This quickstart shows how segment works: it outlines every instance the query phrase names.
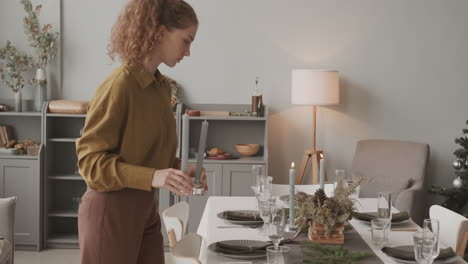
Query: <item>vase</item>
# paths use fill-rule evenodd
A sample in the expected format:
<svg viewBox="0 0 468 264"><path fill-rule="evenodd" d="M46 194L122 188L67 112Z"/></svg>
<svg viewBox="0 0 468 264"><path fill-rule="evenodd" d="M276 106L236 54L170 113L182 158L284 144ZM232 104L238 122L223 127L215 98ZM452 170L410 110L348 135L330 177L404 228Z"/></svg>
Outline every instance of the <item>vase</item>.
<svg viewBox="0 0 468 264"><path fill-rule="evenodd" d="M47 85L46 74L45 69L39 68L38 68L36 72L36 84L37 84L35 97L34 102L34 108L36 112L40 112L42 111L42 107L44 103L47 99Z"/></svg>
<svg viewBox="0 0 468 264"><path fill-rule="evenodd" d="M15 93L15 108L14 108L16 112L22 112L22 96L21 89L16 92Z"/></svg>
<svg viewBox="0 0 468 264"><path fill-rule="evenodd" d="M317 223L313 223L313 224L309 226L308 234L308 238L320 244L344 244L344 224L338 224L335 228L331 233L330 235L326 235L327 229L326 227L322 225Z"/></svg>

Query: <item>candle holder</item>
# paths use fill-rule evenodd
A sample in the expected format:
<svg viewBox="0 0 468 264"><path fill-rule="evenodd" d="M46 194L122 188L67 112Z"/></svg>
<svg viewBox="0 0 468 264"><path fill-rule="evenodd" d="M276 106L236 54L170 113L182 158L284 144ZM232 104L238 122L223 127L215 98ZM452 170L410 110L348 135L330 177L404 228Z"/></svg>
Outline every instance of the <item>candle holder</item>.
<svg viewBox="0 0 468 264"><path fill-rule="evenodd" d="M194 179L194 186L192 190L192 195L197 196L201 196L205 195L205 191L202 185L198 182L198 184Z"/></svg>

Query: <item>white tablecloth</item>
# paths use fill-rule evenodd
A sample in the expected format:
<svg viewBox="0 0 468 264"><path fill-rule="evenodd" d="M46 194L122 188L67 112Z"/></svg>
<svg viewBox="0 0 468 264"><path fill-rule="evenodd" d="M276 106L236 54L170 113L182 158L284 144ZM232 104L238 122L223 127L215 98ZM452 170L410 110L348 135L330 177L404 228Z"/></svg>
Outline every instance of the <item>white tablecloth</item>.
<svg viewBox="0 0 468 264"><path fill-rule="evenodd" d="M220 226L232 225L216 216L217 214L226 210L255 210L257 203L255 197L230 197L214 196L208 198L205 209L203 213L197 233L204 238L200 253L200 259L204 264L219 263L239 262L239 260L234 260L220 256L214 252L208 250L208 245L215 242L226 240L232 240L241 239L269 241L269 237L260 235L258 230L247 227L243 228L217 228ZM351 220L350 223L379 258L385 263L393 264L394 263L400 263L393 260L372 244L370 226L356 220ZM413 245L413 232L406 232L400 231L398 232L391 232L389 238L390 246ZM377 198L359 198L357 207L360 212L367 212L376 211L377 205ZM419 227L413 223L401 225L401 227ZM399 212L394 207L392 212Z"/></svg>

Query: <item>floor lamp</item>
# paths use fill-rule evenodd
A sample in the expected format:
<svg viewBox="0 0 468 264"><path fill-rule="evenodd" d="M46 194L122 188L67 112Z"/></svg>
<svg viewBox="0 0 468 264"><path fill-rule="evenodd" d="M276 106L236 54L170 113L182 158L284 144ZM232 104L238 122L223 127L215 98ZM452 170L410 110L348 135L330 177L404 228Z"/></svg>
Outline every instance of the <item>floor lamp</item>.
<svg viewBox="0 0 468 264"><path fill-rule="evenodd" d="M338 71L331 70L309 69L292 69L292 84L291 103L295 105L311 105L313 110L312 115L313 119L312 140L312 149L306 150L296 180L296 184L301 184L309 161L311 162L311 174L312 184L317 184L320 160L323 156L323 151L316 148L316 114L317 106L334 105L339 104L339 76Z"/></svg>

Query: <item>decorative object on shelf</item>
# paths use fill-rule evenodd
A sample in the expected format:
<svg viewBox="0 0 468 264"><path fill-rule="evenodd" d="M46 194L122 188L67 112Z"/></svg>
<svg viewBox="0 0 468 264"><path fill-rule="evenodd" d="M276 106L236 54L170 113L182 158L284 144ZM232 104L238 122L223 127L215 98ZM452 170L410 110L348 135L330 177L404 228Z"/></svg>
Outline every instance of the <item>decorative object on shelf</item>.
<svg viewBox="0 0 468 264"><path fill-rule="evenodd" d="M311 163L311 184L318 184L318 171L320 155L324 151L316 149L316 107L319 105L325 106L339 104L339 76L338 71L330 70L300 69L293 69L292 75L291 103L295 105L312 105L313 107L312 149L305 151L299 172L296 180L296 184L301 184L304 176L306 167L310 159Z"/></svg>
<svg viewBox="0 0 468 264"><path fill-rule="evenodd" d="M81 101L61 100L53 100L49 102L48 108L50 113L55 113L74 114L86 114L87 112L88 102Z"/></svg>
<svg viewBox="0 0 468 264"><path fill-rule="evenodd" d="M35 111L41 111L43 103L47 100L47 86L46 69L51 60L57 55L57 50L56 41L59 36L59 32L51 32L52 26L51 24L45 24L41 26L38 18L43 5L37 5L34 10L30 0L21 0L21 2L27 15L23 18L24 26L24 31L28 38L30 46L35 49L37 58L36 66L37 68L36 77L35 81L37 85L35 104Z"/></svg>
<svg viewBox="0 0 468 264"><path fill-rule="evenodd" d="M14 146L17 151L18 151L18 155L27 155L36 156L40 147L40 144L37 143L33 140L22 140L24 141L20 141L15 145Z"/></svg>
<svg viewBox="0 0 468 264"><path fill-rule="evenodd" d="M301 192L296 195L297 218L296 222L308 222L309 226L308 235L310 239L319 243L334 244L344 244L344 223L352 218L352 214L355 210L355 199L349 197L354 193L361 182L360 180L351 184L347 185L342 177L337 178L337 185L334 193L332 197L327 197L323 189L318 189L313 196Z"/></svg>
<svg viewBox="0 0 468 264"><path fill-rule="evenodd" d="M36 95L34 101L34 109L37 113L38 112L42 111L42 107L45 101L47 101L47 83L45 69L40 68L36 70L36 79L37 86Z"/></svg>
<svg viewBox="0 0 468 264"><path fill-rule="evenodd" d="M198 110L188 110L187 113L189 116L200 116L200 111Z"/></svg>
<svg viewBox="0 0 468 264"><path fill-rule="evenodd" d="M10 41L7 41L5 47L0 48L0 60L3 60L5 62L0 62L0 79L4 82L7 87L11 88L15 95L15 112L22 112L22 95L21 91L26 83L26 79L22 75L33 66L33 62L32 57L22 53L18 52L16 48L12 45Z"/></svg>
<svg viewBox="0 0 468 264"><path fill-rule="evenodd" d="M10 148L14 144L14 140L11 126L0 126L0 147L5 147Z"/></svg>
<svg viewBox="0 0 468 264"><path fill-rule="evenodd" d="M464 128L462 136L455 138L455 143L461 146L452 153L457 157L452 164L455 170L456 178L452 181L453 186L452 188L433 185L429 192L433 194L444 196L446 198L442 205L443 206L451 210L468 217L468 166L466 166L468 161L468 128ZM468 121L466 121L467 126L468 125Z"/></svg>
<svg viewBox="0 0 468 264"><path fill-rule="evenodd" d="M307 263L315 263L319 264L332 263L360 263L359 261L375 255L365 252L353 252L343 248L343 246L328 246L322 245L313 241L305 241L302 245L302 250L304 254L304 261Z"/></svg>
<svg viewBox="0 0 468 264"><path fill-rule="evenodd" d="M255 81L254 90L253 95L252 93L251 108L251 113L255 116L263 117L264 113L263 97L259 83L259 77L256 77Z"/></svg>
<svg viewBox="0 0 468 264"><path fill-rule="evenodd" d="M232 116L252 116L256 117L257 115L256 113L247 111L245 112L230 112L229 115Z"/></svg>
<svg viewBox="0 0 468 264"><path fill-rule="evenodd" d="M5 104L0 104L0 112L7 112L11 110L11 107Z"/></svg>
<svg viewBox="0 0 468 264"><path fill-rule="evenodd" d="M253 156L258 153L258 152L260 148L260 144L236 144L235 147L237 152L239 152L242 156L246 156L248 157Z"/></svg>

